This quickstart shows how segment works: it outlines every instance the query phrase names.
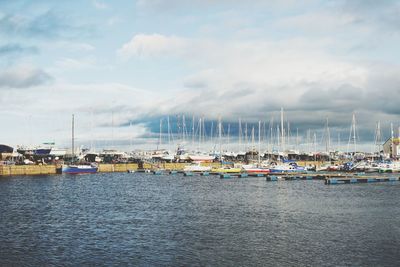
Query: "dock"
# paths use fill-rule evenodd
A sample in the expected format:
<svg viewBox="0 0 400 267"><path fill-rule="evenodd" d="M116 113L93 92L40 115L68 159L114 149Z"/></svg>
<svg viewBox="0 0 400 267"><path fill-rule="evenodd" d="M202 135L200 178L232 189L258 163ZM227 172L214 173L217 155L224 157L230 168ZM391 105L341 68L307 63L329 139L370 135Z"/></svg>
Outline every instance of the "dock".
<svg viewBox="0 0 400 267"><path fill-rule="evenodd" d="M352 176L354 177L329 178L325 179L325 184L328 185L344 184L365 183L388 182L390 182L399 181L400 179L399 177L390 176Z"/></svg>

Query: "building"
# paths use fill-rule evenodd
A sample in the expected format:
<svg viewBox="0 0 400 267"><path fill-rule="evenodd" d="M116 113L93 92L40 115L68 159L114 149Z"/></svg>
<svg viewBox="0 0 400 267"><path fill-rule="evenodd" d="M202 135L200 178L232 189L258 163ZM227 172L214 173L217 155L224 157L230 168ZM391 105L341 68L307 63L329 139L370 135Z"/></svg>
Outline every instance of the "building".
<svg viewBox="0 0 400 267"><path fill-rule="evenodd" d="M384 155L390 155L391 158L400 158L400 138L393 138L393 142L392 143L392 138L389 138L383 145L383 151Z"/></svg>

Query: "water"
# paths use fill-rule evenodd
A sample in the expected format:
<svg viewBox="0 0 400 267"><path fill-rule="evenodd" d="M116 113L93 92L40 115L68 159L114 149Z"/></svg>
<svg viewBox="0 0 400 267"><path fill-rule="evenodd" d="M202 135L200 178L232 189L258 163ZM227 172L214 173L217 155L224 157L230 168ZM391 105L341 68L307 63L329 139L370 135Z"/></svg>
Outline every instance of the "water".
<svg viewBox="0 0 400 267"><path fill-rule="evenodd" d="M6 177L0 178L0 266L19 265L42 266L46 265L169 266L322 266L400 266L400 223L400 182L327 186L321 181L266 182L264 178L251 178L222 180L215 176L208 177L175 175L169 176L145 174L114 173L76 176Z"/></svg>

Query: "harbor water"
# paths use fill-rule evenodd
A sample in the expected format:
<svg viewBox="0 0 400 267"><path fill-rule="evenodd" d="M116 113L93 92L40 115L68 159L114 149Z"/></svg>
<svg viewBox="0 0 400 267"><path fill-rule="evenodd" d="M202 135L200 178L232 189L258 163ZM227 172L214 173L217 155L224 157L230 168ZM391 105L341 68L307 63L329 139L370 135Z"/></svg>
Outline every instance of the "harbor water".
<svg viewBox="0 0 400 267"><path fill-rule="evenodd" d="M100 173L95 175L22 176L0 177L0 266L20 265L29 266L65 265L70 266L104 265L109 266L193 266L400 266L400 182L391 182L367 184L325 185L323 181L287 181L267 182L264 177L221 179L217 176L156 175L141 173Z"/></svg>

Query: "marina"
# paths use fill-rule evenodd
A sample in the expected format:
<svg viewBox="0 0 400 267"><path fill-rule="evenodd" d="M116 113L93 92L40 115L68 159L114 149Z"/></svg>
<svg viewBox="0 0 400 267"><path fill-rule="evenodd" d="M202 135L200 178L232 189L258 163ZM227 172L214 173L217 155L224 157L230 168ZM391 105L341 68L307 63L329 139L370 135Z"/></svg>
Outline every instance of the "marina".
<svg viewBox="0 0 400 267"><path fill-rule="evenodd" d="M317 0L308 1L144 0L32 1L22 0L0 1L0 267L7 266L262 266L400 266L400 104L400 56L398 46L400 42L400 0L381 1Z"/></svg>

